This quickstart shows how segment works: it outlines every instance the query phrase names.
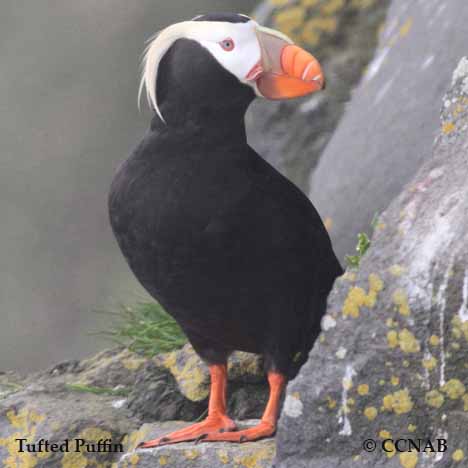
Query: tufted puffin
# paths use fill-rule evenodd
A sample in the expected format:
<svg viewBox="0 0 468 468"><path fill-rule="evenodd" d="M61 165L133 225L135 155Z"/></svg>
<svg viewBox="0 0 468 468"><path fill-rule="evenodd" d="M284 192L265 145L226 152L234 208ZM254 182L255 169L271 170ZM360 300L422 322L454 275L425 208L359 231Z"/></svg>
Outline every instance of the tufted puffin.
<svg viewBox="0 0 468 468"><path fill-rule="evenodd" d="M142 443L142 448L193 440L243 442L271 436L275 433L282 393L299 354L305 359L319 333L327 297L335 279L342 271L321 218L308 198L292 183L272 167L247 144L244 116L249 105L256 96L272 99L289 99L318 91L324 87L324 77L318 61L280 32L263 27L247 16L238 14L209 14L169 26L152 39L145 54L140 94L144 87L154 113L149 129L128 159L117 169L109 194L110 221L117 241L132 271L143 286L178 322L195 350L209 366L211 385L207 418L203 421L160 438ZM226 413L227 358L234 349L264 355L270 396L260 424L240 431Z"/></svg>

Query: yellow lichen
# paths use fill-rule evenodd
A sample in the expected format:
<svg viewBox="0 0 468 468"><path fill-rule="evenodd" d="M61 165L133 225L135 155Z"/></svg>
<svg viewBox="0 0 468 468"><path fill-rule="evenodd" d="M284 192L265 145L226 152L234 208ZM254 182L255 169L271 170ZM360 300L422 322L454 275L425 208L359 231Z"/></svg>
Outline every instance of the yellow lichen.
<svg viewBox="0 0 468 468"><path fill-rule="evenodd" d="M464 451L461 449L456 449L452 455L452 459L456 462L459 462L463 460L464 458Z"/></svg>
<svg viewBox="0 0 468 468"><path fill-rule="evenodd" d="M377 274L371 273L368 278L369 286L369 291L367 294L364 289L359 287L351 287L342 307L342 312L344 316L349 316L355 318L359 317L360 313L360 307L365 306L369 308L374 308L378 294L383 288L383 282Z"/></svg>
<svg viewBox="0 0 468 468"><path fill-rule="evenodd" d="M380 292L383 288L384 284L380 277L376 274L375 273L371 273L368 278L369 286L371 292Z"/></svg>
<svg viewBox="0 0 468 468"><path fill-rule="evenodd" d="M275 7L281 7L286 5L291 1L289 0L269 0L270 4L274 6Z"/></svg>
<svg viewBox="0 0 468 468"><path fill-rule="evenodd" d="M413 424L409 424L408 427L408 431L411 432L415 432L417 428L417 426Z"/></svg>
<svg viewBox="0 0 468 468"><path fill-rule="evenodd" d="M408 368L410 364L408 360L403 360L403 367Z"/></svg>
<svg viewBox="0 0 468 468"><path fill-rule="evenodd" d="M403 414L409 412L414 406L409 393L408 389L405 388L394 393L384 396L383 401L383 406L385 410L389 411L393 411L397 414Z"/></svg>
<svg viewBox="0 0 468 468"><path fill-rule="evenodd" d="M416 452L404 452L399 454L399 459L400 463L403 468L414 468L417 466L418 462L418 453Z"/></svg>
<svg viewBox="0 0 468 468"><path fill-rule="evenodd" d="M96 458L91 456L87 457L81 452L69 452L64 454L62 461L62 468L85 468L89 465L98 464ZM83 439L88 443L97 443L101 440L112 439L112 434L108 431L103 430L97 427L88 427L81 431L77 437Z"/></svg>
<svg viewBox="0 0 468 468"><path fill-rule="evenodd" d="M425 400L428 405L435 408L439 408L443 405L444 401L444 396L437 390L432 390L428 392L427 392L425 396Z"/></svg>
<svg viewBox="0 0 468 468"><path fill-rule="evenodd" d="M86 468L88 465L88 459L80 452L69 452L64 455L61 466L63 468Z"/></svg>
<svg viewBox="0 0 468 468"><path fill-rule="evenodd" d="M358 394L362 396L367 395L369 392L369 385L367 384L360 384L359 386L358 384L357 390Z"/></svg>
<svg viewBox="0 0 468 468"><path fill-rule="evenodd" d="M332 398L329 396L327 396L327 405L329 409L333 409L335 408L337 404L336 400Z"/></svg>
<svg viewBox="0 0 468 468"><path fill-rule="evenodd" d="M142 358L127 358L122 360L122 363L125 368L132 371L136 370L140 368L142 364L146 362L146 359Z"/></svg>
<svg viewBox="0 0 468 468"><path fill-rule="evenodd" d="M386 455L388 458L392 458L396 453L396 449L392 440L387 440L384 445L385 447L385 451Z"/></svg>
<svg viewBox="0 0 468 468"><path fill-rule="evenodd" d="M464 407L464 411L468 411L468 393L463 396Z"/></svg>
<svg viewBox="0 0 468 468"><path fill-rule="evenodd" d="M364 411L364 414L366 418L370 421L374 420L377 416L378 412L376 408L374 407L366 407Z"/></svg>
<svg viewBox="0 0 468 468"><path fill-rule="evenodd" d="M194 460L200 457L200 455L201 455L199 450L192 449L190 450L185 450L184 453L185 458L189 460Z"/></svg>
<svg viewBox="0 0 468 468"><path fill-rule="evenodd" d="M392 327L396 327L398 324L399 323L395 321L391 318L388 318L386 321L386 323L387 327L392 328Z"/></svg>
<svg viewBox="0 0 468 468"><path fill-rule="evenodd" d="M406 271L405 267L402 266L397 264L393 264L389 269L390 274L391 274L396 277L400 277Z"/></svg>
<svg viewBox="0 0 468 468"><path fill-rule="evenodd" d="M345 1L343 0L331 0L323 6L320 11L324 14L327 15L332 15L344 7Z"/></svg>
<svg viewBox="0 0 468 468"><path fill-rule="evenodd" d="M433 346L438 346L440 342L440 340L438 336L434 335L432 335L429 340L429 343Z"/></svg>
<svg viewBox="0 0 468 468"><path fill-rule="evenodd" d="M218 450L217 453L219 460L224 464L228 464L229 462L229 458L228 454L226 450Z"/></svg>
<svg viewBox="0 0 468 468"><path fill-rule="evenodd" d="M423 367L429 370L430 371L434 369L436 367L437 363L437 359L432 356L424 359L423 359L422 363Z"/></svg>
<svg viewBox="0 0 468 468"><path fill-rule="evenodd" d="M457 339L461 338L463 334L465 338L468 343L468 321L462 322L459 316L455 315L451 322L452 324L452 335Z"/></svg>
<svg viewBox="0 0 468 468"><path fill-rule="evenodd" d="M400 349L404 352L409 353L420 352L420 345L418 341L415 337L409 330L405 328L399 334L399 343Z"/></svg>
<svg viewBox="0 0 468 468"><path fill-rule="evenodd" d="M337 25L337 19L334 17L320 17L310 19L304 26L301 35L303 41L312 46L316 46L319 42L323 33L332 33L336 31Z"/></svg>
<svg viewBox="0 0 468 468"><path fill-rule="evenodd" d="M164 466L168 464L168 458L165 456L160 456L159 459L159 464L160 466Z"/></svg>
<svg viewBox="0 0 468 468"><path fill-rule="evenodd" d="M390 348L394 348L398 346L399 342L398 338L398 334L396 331L392 330L387 333L387 339L388 345Z"/></svg>
<svg viewBox="0 0 468 468"><path fill-rule="evenodd" d="M454 123L452 122L444 122L442 126L442 132L447 135L450 134L455 131L456 127Z"/></svg>
<svg viewBox="0 0 468 468"><path fill-rule="evenodd" d="M180 365L177 361L177 352L167 353L160 358L163 365L169 370L176 380L181 391L187 398L193 401L200 401L206 398L209 393L209 379L208 372L204 369L204 365L200 359L195 353L192 347L186 346L183 351L188 356Z"/></svg>
<svg viewBox="0 0 468 468"><path fill-rule="evenodd" d="M390 439L392 437L390 432L386 430L381 430L379 433L379 437L383 439Z"/></svg>
<svg viewBox="0 0 468 468"><path fill-rule="evenodd" d="M133 466L136 466L138 463L140 459L138 454L134 453L128 459Z"/></svg>
<svg viewBox="0 0 468 468"><path fill-rule="evenodd" d="M303 6L308 7L312 7L317 5L322 0L302 0L301 2ZM287 0L289 1L291 0Z"/></svg>
<svg viewBox="0 0 468 468"><path fill-rule="evenodd" d="M451 399L457 399L464 395L465 391L465 387L463 383L459 380L457 379L451 379L447 382L446 382L442 388L442 391Z"/></svg>
<svg viewBox="0 0 468 468"><path fill-rule="evenodd" d="M360 313L360 308L365 302L366 293L362 288L358 287L352 287L349 291L348 295L345 300L343 306L342 311L344 316L349 316L355 318L359 317Z"/></svg>
<svg viewBox="0 0 468 468"><path fill-rule="evenodd" d="M390 381L393 386L395 386L399 385L400 380L398 376L392 376Z"/></svg>
<svg viewBox="0 0 468 468"><path fill-rule="evenodd" d="M352 0L351 3L351 7L359 9L366 9L373 5L374 4L376 0Z"/></svg>
<svg viewBox="0 0 468 468"><path fill-rule="evenodd" d="M293 7L279 11L274 18L274 24L281 29L288 29L288 30L296 28L302 25L304 21L306 13L306 9L301 6Z"/></svg>
<svg viewBox="0 0 468 468"><path fill-rule="evenodd" d="M392 295L392 299L400 314L404 316L406 316L410 315L410 310L408 302L408 300L406 292L401 289L396 289Z"/></svg>
<svg viewBox="0 0 468 468"><path fill-rule="evenodd" d="M234 463L242 466L246 468L259 468L266 462L271 463L275 455L275 448L271 446L268 446L260 449L256 449L254 452L250 452L245 455L239 455L234 458Z"/></svg>
<svg viewBox="0 0 468 468"><path fill-rule="evenodd" d="M7 456L3 458L3 465L7 468L33 468L39 463L40 459L49 457L51 453L39 454L18 451L18 438L26 438L30 443L36 439L37 427L46 417L41 415L34 410L25 407L18 411L12 410L7 410L6 415L7 419L12 428L17 430L7 437L0 439L0 447L4 447Z"/></svg>

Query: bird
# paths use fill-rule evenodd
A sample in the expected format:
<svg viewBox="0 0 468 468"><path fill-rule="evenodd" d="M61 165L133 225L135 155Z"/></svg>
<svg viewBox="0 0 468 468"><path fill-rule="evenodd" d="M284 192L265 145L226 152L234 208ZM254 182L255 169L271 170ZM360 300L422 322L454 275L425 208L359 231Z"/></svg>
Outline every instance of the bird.
<svg viewBox="0 0 468 468"><path fill-rule="evenodd" d="M335 280L343 271L320 216L306 195L257 153L247 142L244 118L247 108L256 97L277 100L296 98L320 91L326 84L319 60L279 31L262 26L247 15L231 13L210 13L168 26L150 40L144 57L139 99L144 89L152 112L149 128L129 156L117 169L111 184L108 201L110 223L117 242L131 270L142 285L179 324L196 352L208 366L211 381L207 417L202 421L161 437L140 443L142 449L187 441L243 443L273 436L276 431L284 390L297 362L304 363L318 335L328 296ZM263 355L270 397L258 425L241 430L227 413L226 400L229 355L236 350Z"/></svg>

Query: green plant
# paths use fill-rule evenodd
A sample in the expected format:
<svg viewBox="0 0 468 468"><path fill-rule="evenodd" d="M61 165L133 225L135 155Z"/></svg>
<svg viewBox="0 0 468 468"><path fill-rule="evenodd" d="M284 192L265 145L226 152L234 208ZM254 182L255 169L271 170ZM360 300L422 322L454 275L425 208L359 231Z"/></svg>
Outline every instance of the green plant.
<svg viewBox="0 0 468 468"><path fill-rule="evenodd" d="M126 346L133 351L146 356L152 356L159 353L168 352L181 348L187 341L187 339L177 323L164 310L157 302L139 302L132 307L126 306L122 306L119 311L109 313L117 317L117 322L113 329L99 333L118 344Z"/></svg>
<svg viewBox="0 0 468 468"><path fill-rule="evenodd" d="M128 396L130 392L128 389L117 389L102 387L98 387L82 384L65 384L65 388L71 391L74 391L84 393L102 394L114 396Z"/></svg>
<svg viewBox="0 0 468 468"><path fill-rule="evenodd" d="M357 255L346 255L346 261L349 267L354 268L358 268L361 260L367 251L370 246L371 242L367 234L365 233L358 233L358 242L356 248Z"/></svg>

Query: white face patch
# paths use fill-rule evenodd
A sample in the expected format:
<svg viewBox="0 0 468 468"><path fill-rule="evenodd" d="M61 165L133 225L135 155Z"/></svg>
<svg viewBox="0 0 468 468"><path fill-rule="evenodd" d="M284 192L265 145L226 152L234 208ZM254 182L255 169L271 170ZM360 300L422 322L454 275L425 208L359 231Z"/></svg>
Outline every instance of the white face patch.
<svg viewBox="0 0 468 468"><path fill-rule="evenodd" d="M201 22L204 26L203 30L198 30L189 38L195 40L208 50L221 66L238 78L240 82L247 83L246 77L251 70L261 59L261 51L256 32L257 23L250 21L246 23ZM232 41L232 48L226 50L223 46L223 41Z"/></svg>
<svg viewBox="0 0 468 468"><path fill-rule="evenodd" d="M139 100L144 86L145 87L148 101L163 121L165 121L158 107L156 89L159 64L165 54L176 40L183 38L194 40L210 52L219 64L242 82L250 85L257 92L255 83L246 80L247 75L261 59L262 52L257 35L258 24L251 20L245 23L235 23L211 21L188 21L172 25L160 32L148 45L143 62L143 70L138 99ZM226 48L226 41L230 41L229 45L234 46Z"/></svg>

